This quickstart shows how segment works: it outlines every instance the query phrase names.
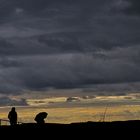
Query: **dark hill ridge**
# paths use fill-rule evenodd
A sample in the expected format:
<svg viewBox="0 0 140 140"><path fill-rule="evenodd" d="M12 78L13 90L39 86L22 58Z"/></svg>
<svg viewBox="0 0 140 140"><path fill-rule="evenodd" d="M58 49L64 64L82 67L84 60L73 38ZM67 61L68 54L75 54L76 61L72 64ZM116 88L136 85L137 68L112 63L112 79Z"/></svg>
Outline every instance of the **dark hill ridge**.
<svg viewBox="0 0 140 140"><path fill-rule="evenodd" d="M18 135L22 136L22 138L27 138L28 136L37 138L37 137L41 138L46 137L51 137L52 139L58 137L58 139L62 138L66 139L69 138L74 139L72 138L77 138L81 137L83 138L85 137L86 139L92 137L96 137L100 138L102 137L110 139L112 136L116 138L120 138L130 136L128 137L133 137L133 140L137 135L139 138L140 130L140 120L137 120L133 121L125 121L105 122L87 122L79 123L63 124L47 123L43 125L39 125L34 123L20 124L22 125L12 126L0 126L0 135L5 137L6 136L12 136L13 139L14 135L17 137L14 138L18 138Z"/></svg>
<svg viewBox="0 0 140 140"><path fill-rule="evenodd" d="M5 126L6 125L0 126L0 130L5 130L16 129L20 130L21 129L25 129L25 131L28 129L42 129L47 130L52 129L56 130L54 129L66 129L64 130L71 129L82 129L80 130L89 129L108 129L112 128L110 129L125 128L130 129L134 128L136 129L140 129L140 120L131 120L127 121L121 121L105 122L80 122L68 124L52 123L46 123L43 125L39 125L35 123L25 123L14 126L7 126L9 125Z"/></svg>

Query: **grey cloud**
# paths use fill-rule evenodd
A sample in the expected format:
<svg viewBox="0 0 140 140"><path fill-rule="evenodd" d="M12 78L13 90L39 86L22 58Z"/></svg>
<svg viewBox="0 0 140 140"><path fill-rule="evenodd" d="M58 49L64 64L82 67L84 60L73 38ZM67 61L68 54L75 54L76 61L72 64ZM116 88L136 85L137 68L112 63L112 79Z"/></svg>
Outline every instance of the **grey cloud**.
<svg viewBox="0 0 140 140"><path fill-rule="evenodd" d="M17 93L26 90L39 90L46 89L50 87L55 88L86 88L91 85L106 85L112 84L136 82L140 81L139 73L140 69L139 59L140 31L138 30L140 22L140 18L133 16L128 16L122 12L127 12L134 8L138 10L136 6L137 1L123 0L125 1L107 0L93 0L95 1L87 0L88 1L82 0L71 1L65 0L40 0L42 1L34 0L0 0L0 15L2 15L0 31L0 73L0 93ZM101 88L97 88L100 92ZM128 86L125 87L129 90Z"/></svg>
<svg viewBox="0 0 140 140"><path fill-rule="evenodd" d="M64 53L93 52L97 51L101 49L109 50L113 48L122 47L124 48L129 46L138 45L140 44L139 37L140 33L137 29L140 22L137 18L133 19L113 18L109 22L105 20L108 19L109 21L109 17L105 18L107 19L95 19L93 24L90 28L92 29L83 29L82 27L78 27L78 24L73 27L68 26L66 30L65 25L64 28L60 27L45 27L47 28L51 28L45 31L41 29L34 29L30 28L26 30L27 29L22 28L18 31L7 29L4 33L0 30L0 36L4 38L5 39L1 39L0 43L1 45L0 50L0 54L11 55L21 55L44 54L51 54Z"/></svg>
<svg viewBox="0 0 140 140"><path fill-rule="evenodd" d="M12 99L8 97L0 97L0 106L27 106L28 105L25 99L20 99L18 100Z"/></svg>
<svg viewBox="0 0 140 140"><path fill-rule="evenodd" d="M119 49L113 53L112 51L110 52L106 51L98 55L104 54L104 56L99 58L97 53L96 56L95 56L91 54L66 54L54 55L46 56L28 57L22 60L24 65L21 70L20 73L22 78L21 79L25 82L24 83L28 88L39 89L47 87L62 88L68 88L83 87L84 85L93 84L117 83L130 82L136 82L140 80L140 77L138 76L140 68L139 66L139 62L134 60L135 61L131 60L131 57L135 57L135 53L131 55L132 50L130 48L124 49ZM128 52L128 56L124 55L127 50ZM122 53L122 55L118 54Z"/></svg>
<svg viewBox="0 0 140 140"><path fill-rule="evenodd" d="M89 86L89 85L85 88L83 89L83 93L85 93L87 95L96 95L109 96L107 95L111 96L114 95L112 96L116 95L121 96L126 96L129 92L130 94L133 93L137 93L139 94L140 87L140 83L138 82L132 82L128 83L122 83L106 84L93 84ZM137 98L139 98L138 95Z"/></svg>
<svg viewBox="0 0 140 140"><path fill-rule="evenodd" d="M19 23L17 19L11 23L3 25L0 29L0 38L7 38L4 45L8 47L3 47L3 42L2 43L1 51L1 55L4 51L4 53L19 54L23 53L24 54L33 54L38 52L43 53L62 52L64 49L64 52L77 51L75 52L82 51L94 51L99 48L107 49L111 49L112 47L132 45L133 44L139 44L139 31L137 30L140 20L132 18L123 17L114 15L108 16L107 14L103 15L96 15L93 13L100 13L101 10L103 14L105 9L106 11L107 6L113 7L111 3L115 4L115 1L111 2L110 0L104 1L102 3L98 1L92 1L94 2L88 1L87 2L83 1L76 1L77 2L71 1L60 1L60 6L62 6L62 13L55 13L55 18L50 17L47 13L45 19L40 17L31 17L25 16ZM44 2L46 1L37 2L39 1L35 1L33 7L40 3L40 5L47 5L51 7L50 2L54 6L56 1L50 1ZM33 1L19 1L18 4L22 6L23 2L26 8L27 2L29 7L32 5ZM63 4L69 6L70 2L72 5L67 12L63 9L67 9ZM79 13L75 14L75 10L72 9L77 9L77 6L80 7ZM87 9L97 9L98 10L92 11ZM18 6L17 7L22 9L22 7ZM83 8L85 11L82 13ZM77 4L75 8L75 3ZM40 8L40 6L37 7ZM87 19L84 18L87 17Z"/></svg>
<svg viewBox="0 0 140 140"><path fill-rule="evenodd" d="M53 17L61 19L62 17L66 17L68 19L66 20L71 19L71 23L73 22L74 24L74 20L78 21L79 23L84 22L94 15L105 13L110 5L111 7L112 0L105 0L107 1L99 0L101 1L95 0L94 1L88 0L75 0L77 1L71 0L39 0L41 1L35 0L12 0L14 1L6 0L5 1L1 0L0 3L0 14L3 15L1 21L2 23L8 21L12 21L21 19L29 17L30 19L33 15L33 17L44 17L48 18ZM72 16L74 19L73 21L71 18ZM18 15L19 13L19 17ZM5 17L6 15L6 19Z"/></svg>
<svg viewBox="0 0 140 140"><path fill-rule="evenodd" d="M68 97L66 101L67 102L79 102L80 100L80 98L76 97Z"/></svg>
<svg viewBox="0 0 140 140"><path fill-rule="evenodd" d="M61 89L68 88L66 89L73 88L86 88L91 86L89 85L100 85L100 88L96 88L100 91L102 90L101 85L108 84L104 90L110 89L109 84L130 83L140 82L139 70L140 72L139 59L139 46L135 46L135 48L131 47L125 48L116 48L112 50L106 50L100 51L93 53L71 53L43 55L21 56L13 56L9 57L10 62L4 62L8 64L3 66L0 72L0 83L1 81L0 89L1 93L5 92L6 93L11 93L15 92L16 93L21 92L28 89L33 90L44 90L48 88L56 88ZM15 64L18 64L20 61L20 65L13 65L13 59ZM125 88L130 90L129 86L124 86ZM140 88L137 87L136 90ZM133 90L134 92L134 87Z"/></svg>
<svg viewBox="0 0 140 140"><path fill-rule="evenodd" d="M0 68L0 93L4 93L15 94L22 93L20 92L24 89L24 85L22 83L22 79L20 79L19 75L18 77L19 69L18 67L20 66L8 64L6 64L10 62L4 62L7 63L3 65L3 62L2 65ZM14 63L16 63L15 61Z"/></svg>
<svg viewBox="0 0 140 140"><path fill-rule="evenodd" d="M127 14L134 15L139 15L140 13L140 1L136 0L125 0L128 1L130 4L130 6L123 11Z"/></svg>
<svg viewBox="0 0 140 140"><path fill-rule="evenodd" d="M20 63L16 60L11 58L5 57L1 57L0 60L0 66L5 67L3 68L8 67L14 67L12 68L20 66L22 64Z"/></svg>

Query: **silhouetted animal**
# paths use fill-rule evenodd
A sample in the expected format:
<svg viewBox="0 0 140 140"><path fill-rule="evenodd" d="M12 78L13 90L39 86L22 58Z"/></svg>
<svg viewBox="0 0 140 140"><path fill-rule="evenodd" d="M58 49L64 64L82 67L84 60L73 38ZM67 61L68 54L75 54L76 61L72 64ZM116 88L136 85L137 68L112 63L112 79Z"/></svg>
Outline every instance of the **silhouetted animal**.
<svg viewBox="0 0 140 140"><path fill-rule="evenodd" d="M39 112L41 113L37 114L34 120L39 124L44 124L45 122L44 118L45 119L47 117L48 113L44 112Z"/></svg>
<svg viewBox="0 0 140 140"><path fill-rule="evenodd" d="M12 107L11 111L9 112L8 117L9 120L11 125L16 125L17 123L17 113L15 109L15 107Z"/></svg>

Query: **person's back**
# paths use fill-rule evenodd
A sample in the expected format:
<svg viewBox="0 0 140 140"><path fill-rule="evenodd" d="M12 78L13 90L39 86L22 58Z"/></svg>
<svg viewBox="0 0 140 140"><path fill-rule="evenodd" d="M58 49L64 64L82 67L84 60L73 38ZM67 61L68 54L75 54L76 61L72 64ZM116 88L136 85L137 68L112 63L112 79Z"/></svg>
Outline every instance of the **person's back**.
<svg viewBox="0 0 140 140"><path fill-rule="evenodd" d="M17 112L15 111L15 107L13 107L9 113L8 116L9 120L11 125L16 125L17 123Z"/></svg>
<svg viewBox="0 0 140 140"><path fill-rule="evenodd" d="M47 117L48 113L44 112L40 112L40 113L36 115L35 120L38 124L45 124L45 120L43 120Z"/></svg>

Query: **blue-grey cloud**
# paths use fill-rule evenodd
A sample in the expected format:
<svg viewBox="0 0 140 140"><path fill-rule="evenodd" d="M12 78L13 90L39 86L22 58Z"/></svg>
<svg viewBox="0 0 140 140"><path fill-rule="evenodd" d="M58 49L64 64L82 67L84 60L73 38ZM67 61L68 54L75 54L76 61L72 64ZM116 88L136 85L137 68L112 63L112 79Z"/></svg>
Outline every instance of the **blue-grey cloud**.
<svg viewBox="0 0 140 140"><path fill-rule="evenodd" d="M24 100L23 98L18 100L12 99L8 97L0 97L0 106L27 106L28 105L25 98Z"/></svg>
<svg viewBox="0 0 140 140"><path fill-rule="evenodd" d="M0 22L0 81L0 93L18 93L27 90L41 90L49 88L82 88L97 84L101 85L132 83L140 82L139 70L140 71L139 55L140 51L139 47L140 43L140 31L138 30L140 22L138 15L139 11L137 5L139 5L137 1L125 0L93 0L95 1L87 0L59 0L0 0L0 13L1 17ZM98 90L102 90L99 87Z"/></svg>
<svg viewBox="0 0 140 140"><path fill-rule="evenodd" d="M129 3L129 5L125 10L124 9L125 13L132 15L135 15L136 16L140 14L140 2L137 0L127 0L125 1Z"/></svg>

